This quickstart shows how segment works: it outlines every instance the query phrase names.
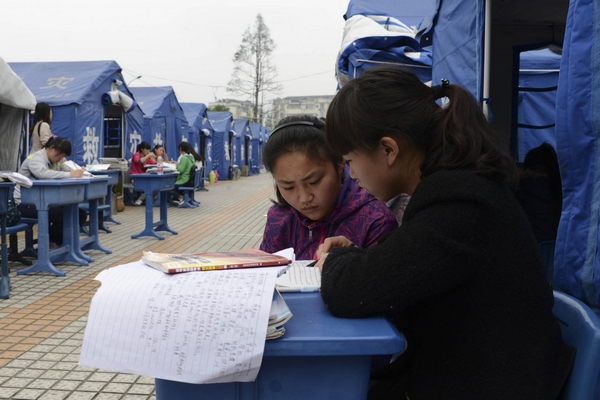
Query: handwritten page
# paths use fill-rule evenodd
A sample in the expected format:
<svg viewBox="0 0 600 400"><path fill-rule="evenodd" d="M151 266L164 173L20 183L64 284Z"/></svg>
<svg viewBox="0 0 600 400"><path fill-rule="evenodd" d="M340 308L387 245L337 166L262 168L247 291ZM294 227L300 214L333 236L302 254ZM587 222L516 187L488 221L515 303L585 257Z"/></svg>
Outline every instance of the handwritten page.
<svg viewBox="0 0 600 400"><path fill-rule="evenodd" d="M141 261L105 270L95 278L103 283L92 300L80 358L80 365L189 383L250 382L256 379L262 361L275 280L279 268L242 269L168 275L147 266Z"/></svg>
<svg viewBox="0 0 600 400"><path fill-rule="evenodd" d="M307 267L306 265L312 262L312 260L300 260L291 263L287 271L276 279L276 287L281 292L314 292L320 290L321 280L321 274L319 269L314 267Z"/></svg>

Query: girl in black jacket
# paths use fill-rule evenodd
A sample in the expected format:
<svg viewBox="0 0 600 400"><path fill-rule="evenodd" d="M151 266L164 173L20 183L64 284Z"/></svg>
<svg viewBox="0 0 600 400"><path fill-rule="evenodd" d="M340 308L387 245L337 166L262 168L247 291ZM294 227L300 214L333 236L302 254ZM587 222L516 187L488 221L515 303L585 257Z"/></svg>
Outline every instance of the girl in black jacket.
<svg viewBox="0 0 600 400"><path fill-rule="evenodd" d="M390 316L407 338L407 351L375 374L376 383L370 391L369 399L557 399L570 370L574 354L573 349L563 344L559 326L552 313L553 293L544 276L538 247L526 217L513 196L516 168L514 163L502 150L474 98L462 88L444 81L440 86L428 87L412 73L397 67L384 66L371 69L342 87L329 106L326 121L326 139L344 158L350 167L351 176L380 200L387 201L400 193L411 195L401 226L370 249L356 248L344 237L329 238L320 248L318 267L322 268L322 297L332 314L343 317L365 317L381 314ZM435 101L447 97L448 103L443 109Z"/></svg>

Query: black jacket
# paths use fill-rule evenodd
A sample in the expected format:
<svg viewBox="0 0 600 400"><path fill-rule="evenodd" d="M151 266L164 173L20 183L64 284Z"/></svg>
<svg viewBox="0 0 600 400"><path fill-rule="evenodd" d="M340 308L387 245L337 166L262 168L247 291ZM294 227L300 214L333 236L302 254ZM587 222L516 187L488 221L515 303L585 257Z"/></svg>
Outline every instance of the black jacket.
<svg viewBox="0 0 600 400"><path fill-rule="evenodd" d="M407 337L407 351L393 363L377 373L380 382L371 391L369 399L405 399L407 392L411 400L432 399L556 399L570 371L575 350L563 344L559 326L552 314L553 294L544 274L539 250L526 217L509 189L504 185L478 176L471 172L445 171L433 174L418 185L405 212L402 226L382 239L378 245L369 249L333 248L324 264L321 289L323 300L334 315L345 317L363 317L380 314L389 315Z"/></svg>

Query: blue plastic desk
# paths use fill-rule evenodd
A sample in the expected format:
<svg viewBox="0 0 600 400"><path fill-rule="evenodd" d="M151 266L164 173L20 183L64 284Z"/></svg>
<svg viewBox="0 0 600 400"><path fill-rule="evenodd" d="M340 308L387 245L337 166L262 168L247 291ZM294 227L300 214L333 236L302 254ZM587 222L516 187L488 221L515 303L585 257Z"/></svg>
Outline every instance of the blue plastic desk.
<svg viewBox="0 0 600 400"><path fill-rule="evenodd" d="M1 250L1 268L0 289L0 299L8 299L10 292L10 281L8 263L8 255L6 239L6 215L8 204L10 190L14 187L14 183L10 182L0 182L0 218Z"/></svg>
<svg viewBox="0 0 600 400"><path fill-rule="evenodd" d="M107 190L105 200L105 204L110 205L112 204L112 200L113 186L117 184L119 179L120 170L114 169L107 169L109 170L94 171L92 175L105 175L109 177ZM121 223L113 218L112 212L104 213L103 221L110 222L120 225Z"/></svg>
<svg viewBox="0 0 600 400"><path fill-rule="evenodd" d="M367 396L372 355L394 354L405 349L405 340L394 327L383 317L356 319L337 318L331 315L324 305L319 293L289 293L283 295L294 316L285 325L286 331L283 337L266 342L262 365L256 381L248 383L192 384L156 379L156 400L292 400L296 399L311 400L341 399L348 400L364 400Z"/></svg>
<svg viewBox="0 0 600 400"><path fill-rule="evenodd" d="M78 256L79 245L75 246L74 242L78 242L79 235L78 216L78 203L84 200L85 188L89 183L89 179L62 179L58 180L34 180L32 188L21 187L21 202L25 204L35 204L38 215L38 239L37 260L31 267L16 271L18 275L34 272L49 272L59 276L66 276L65 272L56 268L51 262L51 258L57 261L72 261L84 265L88 265L87 261ZM49 206L63 206L63 247L49 252Z"/></svg>
<svg viewBox="0 0 600 400"><path fill-rule="evenodd" d="M89 234L87 238L79 239L79 235L76 235L75 241L80 243L78 247L75 243L75 247L79 249L78 254L81 257L93 263L94 259L84 254L81 250L91 250L93 249L102 251L108 254L112 254L112 251L102 246L99 241L99 232L98 207L99 199L105 197L107 189L109 178L108 176L99 176L94 178L81 178L89 181L84 194L84 201L88 201L89 207ZM79 217L77 208L75 211L77 215L74 215L75 219Z"/></svg>
<svg viewBox="0 0 600 400"><path fill-rule="evenodd" d="M134 239L144 236L150 236L162 240L165 238L155 232L157 231L166 231L176 235L178 233L170 228L167 223L168 195L168 191L174 189L176 179L179 174L173 173L165 173L160 175L153 173L145 173L143 174L136 174L132 176L135 191L143 191L146 195L146 204L145 229L140 233L136 235L132 235L131 238ZM160 220L155 223L153 220L153 205L151 200L154 192L159 191L160 205Z"/></svg>

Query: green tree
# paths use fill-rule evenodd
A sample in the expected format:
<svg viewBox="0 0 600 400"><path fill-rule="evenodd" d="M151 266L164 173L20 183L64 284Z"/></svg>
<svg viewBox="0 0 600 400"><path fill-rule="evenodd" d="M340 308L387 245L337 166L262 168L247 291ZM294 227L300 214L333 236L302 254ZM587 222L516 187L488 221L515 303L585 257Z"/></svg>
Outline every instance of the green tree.
<svg viewBox="0 0 600 400"><path fill-rule="evenodd" d="M227 86L227 91L244 96L253 103L253 115L249 118L254 121L263 123L264 109L264 93L275 93L281 90L281 85L276 81L277 73L276 69L272 62L272 54L276 46L270 35L269 29L265 24L261 14L258 14L252 30L248 27L243 35L242 42L233 57L234 67L232 77Z"/></svg>
<svg viewBox="0 0 600 400"><path fill-rule="evenodd" d="M208 111L229 111L229 108L223 105L216 105L216 106L208 108Z"/></svg>

